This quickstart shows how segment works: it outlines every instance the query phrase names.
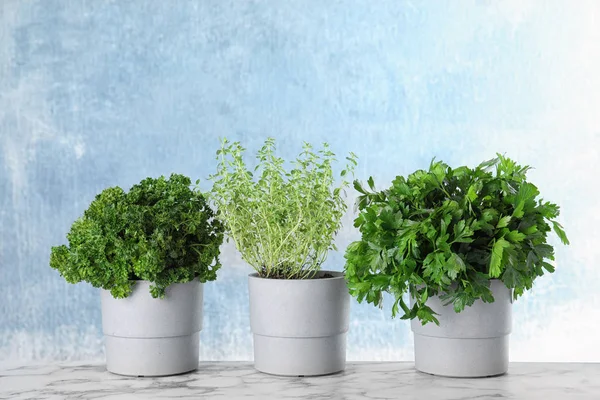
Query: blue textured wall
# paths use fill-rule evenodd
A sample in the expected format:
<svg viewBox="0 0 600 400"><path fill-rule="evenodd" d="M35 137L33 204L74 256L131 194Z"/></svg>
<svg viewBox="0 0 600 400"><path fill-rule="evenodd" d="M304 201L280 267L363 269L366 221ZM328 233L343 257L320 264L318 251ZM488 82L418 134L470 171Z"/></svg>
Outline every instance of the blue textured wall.
<svg viewBox="0 0 600 400"><path fill-rule="evenodd" d="M302 141L329 141L338 154L354 151L360 156L359 179L374 175L380 186L388 185L393 176L427 166L433 156L453 164L475 164L499 151L538 168L530 174L546 198L563 205L562 219L574 245L558 251L558 273L538 281L534 291L515 304L512 360L600 360L600 295L598 190L600 134L600 7L596 1L368 1L162 1L0 0L0 360L93 359L103 358L98 293L86 284L68 285L48 265L50 246L62 243L70 226L100 190L116 184L125 188L145 177L178 172L203 179L211 173L219 135L241 140L253 151L269 135L277 137L283 156L295 156ZM208 359L251 359L251 338L248 326L246 276L250 271L231 247L223 247L224 266L217 282L206 286L205 327L202 336L202 356ZM349 348L349 359L411 359L412 345L408 322L390 319L389 301L385 310L353 304ZM338 240L341 248L356 237L349 214ZM332 253L326 267L341 270L343 257Z"/></svg>

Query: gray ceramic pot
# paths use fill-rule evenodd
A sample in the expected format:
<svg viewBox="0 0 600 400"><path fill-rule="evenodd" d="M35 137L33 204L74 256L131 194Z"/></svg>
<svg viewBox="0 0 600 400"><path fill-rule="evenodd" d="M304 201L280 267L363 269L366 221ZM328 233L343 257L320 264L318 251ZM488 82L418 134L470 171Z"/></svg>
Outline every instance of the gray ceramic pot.
<svg viewBox="0 0 600 400"><path fill-rule="evenodd" d="M163 376L184 373L197 369L199 362L199 333L202 327L203 295L203 285L196 280L191 282L169 286L163 299L153 299L149 292L150 283L146 281L137 282L130 296L124 299L114 299L108 290L101 290L102 314L102 322L105 339L105 348L108 371L116 374L134 376Z"/></svg>
<svg viewBox="0 0 600 400"><path fill-rule="evenodd" d="M429 322L425 327L416 319L411 321L411 326L414 336L415 366L417 370L430 374L453 377L482 377L499 375L507 372L509 357L509 335L512 329L512 312L511 291L500 280L491 280L491 288L496 302L486 303L480 300L475 302L472 307L467 307L460 313L455 313L452 305L444 306L438 297L429 298L426 304L438 314L439 326Z"/></svg>
<svg viewBox="0 0 600 400"><path fill-rule="evenodd" d="M254 341L254 358L255 368L262 372L276 375L295 376L311 376L335 373L345 369L346 355L346 336L349 326L349 313L350 295L342 272L321 271L319 277L329 273L333 278L322 278L299 280L265 279L252 273L249 277L250 320Z"/></svg>

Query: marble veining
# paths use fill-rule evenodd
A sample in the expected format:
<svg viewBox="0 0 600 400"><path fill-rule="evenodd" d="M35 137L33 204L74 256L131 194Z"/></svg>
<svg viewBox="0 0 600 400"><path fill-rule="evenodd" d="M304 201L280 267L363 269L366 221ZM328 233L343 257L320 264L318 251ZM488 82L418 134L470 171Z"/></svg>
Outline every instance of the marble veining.
<svg viewBox="0 0 600 400"><path fill-rule="evenodd" d="M499 377L483 379L456 379L430 376L416 371L412 363L351 363L343 373L322 377L279 377L259 373L248 363L220 363L203 363L196 372L177 376L154 378L135 378L119 376L108 373L103 365L60 364L32 366L0 367L0 399L37 399L41 400L84 399L120 400L125 399L300 399L346 400L363 399L384 400L389 399L456 400L479 399L568 400L600 400L600 364L530 363L512 363L508 374Z"/></svg>

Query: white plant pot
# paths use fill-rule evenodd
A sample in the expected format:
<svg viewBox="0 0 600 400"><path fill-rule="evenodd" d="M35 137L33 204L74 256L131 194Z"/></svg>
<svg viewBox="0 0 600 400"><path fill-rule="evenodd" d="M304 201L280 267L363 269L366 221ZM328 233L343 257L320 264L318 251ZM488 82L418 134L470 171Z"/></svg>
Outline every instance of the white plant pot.
<svg viewBox="0 0 600 400"><path fill-rule="evenodd" d="M252 273L249 278L250 320L254 341L254 363L257 370L269 374L289 376L312 376L336 373L345 369L346 355L346 336L349 326L349 317L350 297L343 273L331 271L321 271L319 277L329 273L333 278L322 278L298 280L271 279L261 278Z"/></svg>
<svg viewBox="0 0 600 400"><path fill-rule="evenodd" d="M203 285L197 279L191 282L169 286L163 299L153 299L149 291L150 282L144 281L137 281L130 296L124 299L114 299L108 290L101 290L102 322L105 341L105 348L108 371L116 374L132 376L163 376L184 373L197 369L199 362L199 333L202 327L203 297Z"/></svg>
<svg viewBox="0 0 600 400"><path fill-rule="evenodd" d="M411 327L414 334L415 368L420 371L429 374L453 377L484 377L504 374L508 371L509 351L509 335L512 329L512 310L511 291L500 280L492 280L490 288L495 299L494 303L485 303L479 300L459 313L454 312L452 305L444 306L439 297L428 298L427 305L438 314L439 326L429 323L424 326L417 319L411 320Z"/></svg>

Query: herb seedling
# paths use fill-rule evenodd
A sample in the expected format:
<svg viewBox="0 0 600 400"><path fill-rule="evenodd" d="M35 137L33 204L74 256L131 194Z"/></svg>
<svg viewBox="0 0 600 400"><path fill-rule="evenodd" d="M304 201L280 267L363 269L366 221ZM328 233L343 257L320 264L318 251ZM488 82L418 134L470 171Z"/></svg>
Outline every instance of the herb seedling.
<svg viewBox="0 0 600 400"><path fill-rule="evenodd" d="M356 155L347 156L348 164L341 172L342 180L334 189L335 180L332 167L336 157L327 144L323 144L323 149L315 152L310 144L304 143L303 151L291 164L291 169L286 170L283 159L275 155L275 140L269 137L257 155L258 165L252 170L246 166L243 156L245 150L239 142L231 143L225 139L217 155L218 165L217 172L209 178L214 182L212 196L219 210L219 217L224 223L228 236L234 241L244 260L253 267L261 278L302 279L314 277L327 257L328 250L335 249L334 236L341 226L341 219L347 207L342 194L349 183L343 178L352 172L356 164Z"/></svg>

